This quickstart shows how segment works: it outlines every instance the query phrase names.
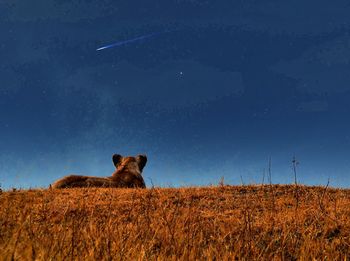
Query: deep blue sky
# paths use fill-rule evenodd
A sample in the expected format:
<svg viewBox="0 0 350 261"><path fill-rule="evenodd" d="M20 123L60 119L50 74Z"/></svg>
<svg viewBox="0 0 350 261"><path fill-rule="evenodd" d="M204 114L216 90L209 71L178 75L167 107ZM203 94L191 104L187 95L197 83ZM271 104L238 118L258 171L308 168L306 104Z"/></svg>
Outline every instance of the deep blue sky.
<svg viewBox="0 0 350 261"><path fill-rule="evenodd" d="M146 185L175 186L217 184L222 176L230 184L249 183L260 183L269 158L272 158L272 182L277 183L293 183L292 160L293 154L300 162L297 169L300 183L326 185L329 177L331 186L350 187L350 64L350 3L344 0L326 1L321 0L297 1L262 0L256 1L206 1L184 0L170 1L54 0L10 1L0 1L0 182L2 187L45 187L59 177L72 173L107 176L113 172L112 153L127 155L147 154L149 160L144 170ZM112 43L164 31L168 32L125 45L100 51L95 48Z"/></svg>

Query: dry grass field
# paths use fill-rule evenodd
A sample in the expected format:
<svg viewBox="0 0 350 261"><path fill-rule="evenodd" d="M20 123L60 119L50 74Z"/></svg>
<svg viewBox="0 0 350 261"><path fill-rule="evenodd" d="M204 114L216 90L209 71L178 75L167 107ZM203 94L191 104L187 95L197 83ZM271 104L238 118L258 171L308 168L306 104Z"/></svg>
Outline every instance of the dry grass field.
<svg viewBox="0 0 350 261"><path fill-rule="evenodd" d="M0 260L6 260L298 260L350 260L350 190L289 185L264 185L230 186L221 185L210 187L134 189L99 189L29 190L6 191L0 192Z"/></svg>

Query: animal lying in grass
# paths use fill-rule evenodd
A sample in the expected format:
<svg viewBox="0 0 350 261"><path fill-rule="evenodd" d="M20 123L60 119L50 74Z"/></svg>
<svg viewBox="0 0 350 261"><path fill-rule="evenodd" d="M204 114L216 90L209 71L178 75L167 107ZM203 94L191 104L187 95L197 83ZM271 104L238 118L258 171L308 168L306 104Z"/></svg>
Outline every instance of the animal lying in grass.
<svg viewBox="0 0 350 261"><path fill-rule="evenodd" d="M52 188L62 188L85 187L104 187L127 188L146 188L144 180L141 174L143 169L146 165L147 159L146 155L139 155L135 157L127 156L129 157L124 157L118 154L114 154L112 157L113 162L116 168L115 172L109 177L98 177L90 176L72 175L64 177L58 180L53 183Z"/></svg>

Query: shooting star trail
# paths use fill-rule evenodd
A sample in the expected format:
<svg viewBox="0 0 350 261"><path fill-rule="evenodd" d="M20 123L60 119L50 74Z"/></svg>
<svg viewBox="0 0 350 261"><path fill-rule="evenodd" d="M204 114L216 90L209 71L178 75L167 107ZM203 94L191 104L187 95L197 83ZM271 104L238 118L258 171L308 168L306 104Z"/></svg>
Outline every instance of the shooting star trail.
<svg viewBox="0 0 350 261"><path fill-rule="evenodd" d="M164 31L166 32L157 32L141 36L131 39L114 43L109 45L103 46L96 49L96 51L99 51L110 48L124 45L130 43L142 40L147 38L154 37L154 36L168 32L169 31Z"/></svg>

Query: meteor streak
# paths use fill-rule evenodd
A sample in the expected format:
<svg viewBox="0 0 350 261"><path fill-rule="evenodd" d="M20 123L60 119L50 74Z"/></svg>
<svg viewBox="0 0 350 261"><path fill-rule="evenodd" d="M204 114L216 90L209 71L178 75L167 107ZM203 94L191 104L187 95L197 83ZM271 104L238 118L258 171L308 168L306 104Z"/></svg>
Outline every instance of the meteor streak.
<svg viewBox="0 0 350 261"><path fill-rule="evenodd" d="M131 39L114 43L104 46L97 48L96 51L99 51L110 48L124 45L130 43L134 42L148 38L164 33L165 32L157 32L153 33L141 36Z"/></svg>

